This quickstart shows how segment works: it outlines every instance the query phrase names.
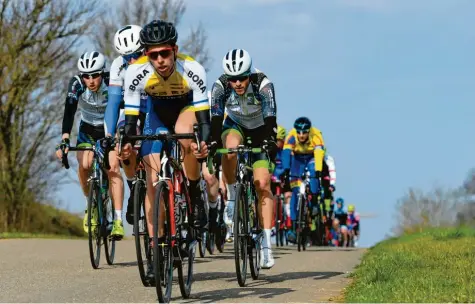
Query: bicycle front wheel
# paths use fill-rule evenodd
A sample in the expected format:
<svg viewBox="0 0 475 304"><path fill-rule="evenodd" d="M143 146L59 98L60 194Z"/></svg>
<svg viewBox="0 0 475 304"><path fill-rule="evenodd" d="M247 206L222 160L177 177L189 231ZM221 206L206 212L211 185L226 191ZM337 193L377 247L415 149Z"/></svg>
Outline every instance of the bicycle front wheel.
<svg viewBox="0 0 475 304"><path fill-rule="evenodd" d="M173 258L171 236L171 221L169 211L169 197L170 189L168 189L167 181L160 181L156 187L156 194L154 202L153 225L154 236L153 239L154 259L155 285L158 298L160 303L169 303L172 293L173 271ZM165 209L164 235L158 239L160 208L160 202L164 203Z"/></svg>
<svg viewBox="0 0 475 304"><path fill-rule="evenodd" d="M299 193L298 204L298 215L296 229L296 240L298 247L298 251L305 250L305 244L306 240L305 235L306 220L305 213L305 205L306 201L304 196L300 194Z"/></svg>
<svg viewBox="0 0 475 304"><path fill-rule="evenodd" d="M145 287L151 286L151 282L146 278L146 266L150 263L151 251L146 216L145 206L146 186L144 180L137 180L133 189L134 218L133 229L136 251L137 260L140 277L142 282Z"/></svg>
<svg viewBox="0 0 475 304"><path fill-rule="evenodd" d="M99 223L100 219L98 209L100 197L100 189L99 185L97 181L93 180L90 184L88 198L87 214L88 234L89 251L91 264L94 269L98 269L100 261L101 245L101 231Z"/></svg>
<svg viewBox="0 0 475 304"><path fill-rule="evenodd" d="M235 261L236 273L239 285L244 288L245 284L247 275L247 258L248 236L248 228L249 222L247 216L248 215L247 210L246 194L245 189L243 184L236 184L236 200L234 208L234 245Z"/></svg>

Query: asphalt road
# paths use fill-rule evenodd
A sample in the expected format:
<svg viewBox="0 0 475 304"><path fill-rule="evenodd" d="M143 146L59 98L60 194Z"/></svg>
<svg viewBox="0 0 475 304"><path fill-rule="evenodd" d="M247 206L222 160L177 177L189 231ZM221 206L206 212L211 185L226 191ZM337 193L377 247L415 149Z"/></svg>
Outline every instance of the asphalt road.
<svg viewBox="0 0 475 304"><path fill-rule="evenodd" d="M90 266L87 241L79 240L67 240L23 239L21 240L0 240L0 302L153 302L158 302L154 287L143 287L137 270L134 243L129 239L117 243L115 265L108 266L102 253L100 269L95 270ZM223 253L196 259L191 299L182 300L177 283L173 288L173 301L189 303L194 302L248 302L327 302L330 297L337 296L345 285L349 282L348 274L359 262L364 249L351 249L311 248L304 252L298 252L295 246L275 250L276 265L271 270L262 270L259 280L253 281L249 273L248 286L240 288L236 280L232 244L227 244Z"/></svg>

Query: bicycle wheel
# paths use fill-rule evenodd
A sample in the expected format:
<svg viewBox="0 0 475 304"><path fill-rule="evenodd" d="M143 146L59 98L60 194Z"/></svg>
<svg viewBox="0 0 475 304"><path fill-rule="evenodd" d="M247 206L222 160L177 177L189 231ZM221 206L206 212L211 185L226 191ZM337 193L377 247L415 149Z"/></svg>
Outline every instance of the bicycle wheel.
<svg viewBox="0 0 475 304"><path fill-rule="evenodd" d="M248 228L247 210L246 193L244 187L244 185L240 183L236 185L236 200L234 208L234 243L235 265L238 282L241 287L245 286L246 279L247 275L247 256L248 233L249 229Z"/></svg>
<svg viewBox="0 0 475 304"><path fill-rule="evenodd" d="M249 241L248 253L249 255L249 261L251 273L251 277L255 280L257 280L259 276L260 266L260 258L261 242L263 235L262 230L259 234L255 235L260 228L258 212L258 205L257 196L254 189L251 185L252 190L250 198L252 202L250 204L250 208L254 208L254 212L249 212L251 218L249 222L254 224L254 227L250 227L253 233L248 237Z"/></svg>
<svg viewBox="0 0 475 304"><path fill-rule="evenodd" d="M137 180L134 186L133 190L134 218L133 229L135 244L138 267L141 280L144 286L147 287L152 286L146 276L146 267L150 261L150 257L151 251L147 226L145 207L146 186L144 180Z"/></svg>
<svg viewBox="0 0 475 304"><path fill-rule="evenodd" d="M156 194L154 202L153 225L154 236L153 238L155 285L158 298L160 303L168 303L170 300L172 292L173 272L173 254L171 248L171 230L169 208L169 191L167 181L160 181L156 187ZM165 236L158 238L160 207L160 200L165 206L165 219L164 228Z"/></svg>
<svg viewBox="0 0 475 304"><path fill-rule="evenodd" d="M114 238L110 237L111 230L108 229L109 226L109 219L112 219L111 226L113 221L114 215L114 210L113 203L109 197L103 202L102 226L104 246L106 260L108 265L113 265L115 254L116 242Z"/></svg>
<svg viewBox="0 0 475 304"><path fill-rule="evenodd" d="M298 247L298 251L300 252L302 248L302 239L303 237L305 224L304 223L305 219L304 214L304 210L305 198L300 194L299 193L298 200L298 214L296 226L296 240Z"/></svg>
<svg viewBox="0 0 475 304"><path fill-rule="evenodd" d="M187 223L184 222L178 225L177 234L180 238L179 248L176 248L178 255L176 256L180 256L180 261L178 267L178 278L180 289L181 294L183 298L188 299L190 295L192 286L193 278L193 266L195 257L196 247L196 242L194 234L195 229ZM189 201L187 206L184 211L186 213L186 217L190 218L189 209ZM183 237L184 232L186 232L186 236Z"/></svg>
<svg viewBox="0 0 475 304"><path fill-rule="evenodd" d="M101 230L99 224L100 219L98 209L99 202L98 201L101 197L99 185L94 179L90 185L88 199L87 213L88 235L89 251L91 264L94 269L98 269L100 261L101 245ZM91 223L93 217L97 223L93 226Z"/></svg>

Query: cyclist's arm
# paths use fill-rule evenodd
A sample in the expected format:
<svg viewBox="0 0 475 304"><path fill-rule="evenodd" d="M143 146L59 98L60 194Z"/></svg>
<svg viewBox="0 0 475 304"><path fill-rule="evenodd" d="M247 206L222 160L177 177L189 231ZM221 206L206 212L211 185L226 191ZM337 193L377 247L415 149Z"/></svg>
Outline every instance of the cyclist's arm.
<svg viewBox="0 0 475 304"><path fill-rule="evenodd" d="M152 73L147 70L141 69L139 65L130 65L125 74L124 81L124 99L125 121L125 133L128 135L137 135L137 122L139 117L141 100L141 94L144 90L144 85L149 77L142 77L139 81L137 75L151 75ZM145 70L149 73L144 73Z"/></svg>
<svg viewBox="0 0 475 304"><path fill-rule="evenodd" d="M193 91L193 98L192 103L195 114L196 119L198 123L201 140L208 143L210 135L210 107L209 103L206 89L207 83L207 77L205 69L198 62L194 61L192 66L192 78L189 79L190 84ZM188 72L188 76L190 75Z"/></svg>
<svg viewBox="0 0 475 304"><path fill-rule="evenodd" d="M284 170L286 170L290 169L291 161L291 154L295 147L296 143L296 138L294 134L289 134L286 138L284 142L284 147L282 153L282 165Z"/></svg>
<svg viewBox="0 0 475 304"><path fill-rule="evenodd" d="M221 143L221 135L224 117L225 111L225 102L226 98L225 93L225 89L219 79L213 85L211 92L211 135L212 141L216 141L217 143Z"/></svg>
<svg viewBox="0 0 475 304"><path fill-rule="evenodd" d="M74 117L77 110L79 97L82 93L83 87L79 76L73 76L68 85L68 91L66 99L62 124L62 138L69 138L74 122Z"/></svg>
<svg viewBox="0 0 475 304"><path fill-rule="evenodd" d="M322 171L324 155L325 154L324 149L324 143L323 138L320 133L319 135L315 134L311 140L312 140L312 144L314 151L314 155L315 169L318 173Z"/></svg>
<svg viewBox="0 0 475 304"><path fill-rule="evenodd" d="M261 83L259 90L259 94L262 100L262 108L263 116L266 128L266 134L265 138L269 138L275 141L277 133L277 124L276 119L277 111L276 106L274 86L272 82L268 78L264 78Z"/></svg>
<svg viewBox="0 0 475 304"><path fill-rule="evenodd" d="M115 135L117 123L118 117L119 119L120 105L122 100L123 90L122 88L124 83L123 74L121 74L121 69L123 69L123 61L122 57L117 57L113 62L110 69L110 77L108 91L108 100L104 120L105 135L109 134L113 137Z"/></svg>

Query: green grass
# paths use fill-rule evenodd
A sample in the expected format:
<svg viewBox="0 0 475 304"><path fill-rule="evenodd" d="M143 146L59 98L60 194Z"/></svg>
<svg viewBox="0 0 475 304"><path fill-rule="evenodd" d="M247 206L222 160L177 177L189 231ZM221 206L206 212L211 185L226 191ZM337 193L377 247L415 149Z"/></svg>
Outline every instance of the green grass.
<svg viewBox="0 0 475 304"><path fill-rule="evenodd" d="M362 262L351 275L353 281L344 293L345 302L475 302L475 230L468 228L439 228L387 240L380 243L369 249L363 257Z"/></svg>

